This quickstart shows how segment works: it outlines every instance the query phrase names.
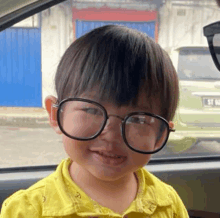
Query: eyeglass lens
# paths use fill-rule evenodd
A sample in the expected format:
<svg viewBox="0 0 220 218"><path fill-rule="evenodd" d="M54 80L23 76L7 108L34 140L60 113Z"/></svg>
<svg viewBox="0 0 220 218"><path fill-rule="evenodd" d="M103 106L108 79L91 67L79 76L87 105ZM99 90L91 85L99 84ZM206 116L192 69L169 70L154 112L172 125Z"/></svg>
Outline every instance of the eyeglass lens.
<svg viewBox="0 0 220 218"><path fill-rule="evenodd" d="M63 104L59 114L59 120L61 125L64 132L73 137L79 139L87 139L92 137L99 133L105 123L105 113L102 108L95 104L87 102L81 101L68 101ZM146 115L137 114L130 116L126 119L124 127L125 129L125 137L128 144L135 149L141 151L145 151L147 152L156 150L155 145L156 143L161 147L164 143L167 137L169 131L166 122L158 118L152 116Z"/></svg>
<svg viewBox="0 0 220 218"><path fill-rule="evenodd" d="M134 115L129 117L126 121L125 130L125 134L128 144L132 147L136 149L136 150L149 152L157 149L163 145L165 141L168 134L168 129L166 123L158 118L152 116L146 115ZM158 145L156 148L155 145L156 144Z"/></svg>
<svg viewBox="0 0 220 218"><path fill-rule="evenodd" d="M99 132L103 125L105 120L104 113L102 109L94 104L86 102L80 101L66 101L62 106L61 112L59 115L60 122L63 129L66 133L74 137L83 139L90 138L96 134L98 132Z"/></svg>

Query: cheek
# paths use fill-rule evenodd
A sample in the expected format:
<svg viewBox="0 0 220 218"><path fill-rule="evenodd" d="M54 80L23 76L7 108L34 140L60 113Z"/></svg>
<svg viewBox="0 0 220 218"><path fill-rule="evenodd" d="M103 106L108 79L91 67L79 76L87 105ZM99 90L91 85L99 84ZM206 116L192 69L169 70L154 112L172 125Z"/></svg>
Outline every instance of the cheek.
<svg viewBox="0 0 220 218"><path fill-rule="evenodd" d="M64 148L68 156L73 160L79 159L86 158L86 154L88 153L88 142L76 140L70 138L63 135L63 142Z"/></svg>
<svg viewBox="0 0 220 218"><path fill-rule="evenodd" d="M149 161L152 155L150 154L143 154L135 153L137 154L133 154L131 157L131 165L136 166L136 168L139 168L145 166Z"/></svg>

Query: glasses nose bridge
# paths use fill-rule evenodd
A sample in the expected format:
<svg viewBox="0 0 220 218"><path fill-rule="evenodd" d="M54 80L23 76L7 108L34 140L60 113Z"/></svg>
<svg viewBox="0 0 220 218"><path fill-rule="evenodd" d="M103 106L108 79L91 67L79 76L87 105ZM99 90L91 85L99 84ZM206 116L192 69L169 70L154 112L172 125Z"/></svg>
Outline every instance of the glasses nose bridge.
<svg viewBox="0 0 220 218"><path fill-rule="evenodd" d="M120 124L120 129L122 132L122 123L124 122L124 118L120 117L119 115L113 114L108 114L106 125L108 127L110 123L110 118L113 117L117 118L122 121L120 123L119 126Z"/></svg>
<svg viewBox="0 0 220 218"><path fill-rule="evenodd" d="M123 122L124 120L125 119L119 116L120 115L113 114L109 114L108 116L108 120L110 117L115 117L119 119Z"/></svg>

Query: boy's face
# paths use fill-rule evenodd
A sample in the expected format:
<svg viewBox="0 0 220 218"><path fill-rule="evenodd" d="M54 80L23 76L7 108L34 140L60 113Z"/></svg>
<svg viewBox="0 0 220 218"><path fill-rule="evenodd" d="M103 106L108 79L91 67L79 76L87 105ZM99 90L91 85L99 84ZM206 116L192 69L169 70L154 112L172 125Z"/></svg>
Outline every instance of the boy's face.
<svg viewBox="0 0 220 218"><path fill-rule="evenodd" d="M151 155L149 154L142 154L132 151L125 143L121 134L121 120L116 117L110 117L107 124L101 134L95 139L87 141L81 141L72 139L63 134L63 142L65 150L71 160L77 164L80 169L89 172L93 176L104 181L110 181L117 180L134 172L139 168L145 165L149 162ZM108 114L113 114L124 118L128 113L140 111L150 112L156 114L160 114L159 105L159 101L150 107L151 103L147 99L143 92L139 97L137 107L125 106L119 108L108 102L100 102L106 109ZM56 102L55 97L48 97L45 102L48 113L52 115L51 108L51 104ZM156 142L156 134L152 134L148 141L150 147L158 146ZM51 120L51 125L58 134L62 134L54 116L54 120ZM91 96L84 95L80 97L96 101L98 101ZM120 158L105 157L103 154L108 156L115 155L120 156ZM173 128L173 124L171 121L169 124L171 128Z"/></svg>

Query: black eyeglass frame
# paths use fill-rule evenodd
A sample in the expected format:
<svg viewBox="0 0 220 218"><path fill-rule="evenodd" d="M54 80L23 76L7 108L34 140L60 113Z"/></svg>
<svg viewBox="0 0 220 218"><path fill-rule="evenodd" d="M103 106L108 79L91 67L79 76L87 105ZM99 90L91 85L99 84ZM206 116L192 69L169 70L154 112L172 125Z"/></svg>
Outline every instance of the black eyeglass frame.
<svg viewBox="0 0 220 218"><path fill-rule="evenodd" d="M83 141L88 141L94 139L99 136L104 129L109 118L109 117L105 108L100 104L94 101L88 99L80 98L68 98L63 100L58 104L54 104L53 107L58 108L57 113L57 120L60 130L68 137L76 140ZM169 125L168 121L162 117L158 115L146 112L133 112L128 114L127 114L125 118L123 120L121 117L122 123L122 136L125 143L130 149L136 152L144 154L152 154L156 153L162 149L165 145L169 137L170 132L175 132L175 129L170 128ZM63 128L61 124L59 116L62 108L62 105L69 101L81 101L91 103L97 106L103 110L104 114L104 119L105 119L102 125L102 128L94 135L88 138L78 138L68 134ZM165 123L168 130L167 136L162 146L156 150L154 151L148 152L140 150L138 150L129 145L129 144L126 138L125 134L126 122L129 117L134 115L144 115L151 116L157 118L161 120Z"/></svg>
<svg viewBox="0 0 220 218"><path fill-rule="evenodd" d="M203 32L204 36L208 39L207 40L209 46L209 50L210 52L215 65L220 72L220 64L217 58L214 48L213 43L213 39L215 34L220 34L220 21L217 22L213 23L212 23L208 25L203 27Z"/></svg>

